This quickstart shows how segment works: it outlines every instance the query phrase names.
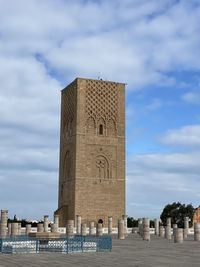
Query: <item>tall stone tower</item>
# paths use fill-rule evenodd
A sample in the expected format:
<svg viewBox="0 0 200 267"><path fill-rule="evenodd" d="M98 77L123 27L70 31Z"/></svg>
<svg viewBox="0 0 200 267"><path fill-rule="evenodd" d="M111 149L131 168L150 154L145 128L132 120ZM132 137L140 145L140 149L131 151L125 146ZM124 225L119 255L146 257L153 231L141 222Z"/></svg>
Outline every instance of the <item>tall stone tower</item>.
<svg viewBox="0 0 200 267"><path fill-rule="evenodd" d="M116 226L118 218L125 214L125 84L107 81L78 78L61 91L61 118L60 141L59 191L58 209L55 213L60 215L60 226L65 226L67 219L75 219L76 215L80 215L83 222L96 221L102 220L104 225L107 225L108 216L113 216L113 225Z"/></svg>

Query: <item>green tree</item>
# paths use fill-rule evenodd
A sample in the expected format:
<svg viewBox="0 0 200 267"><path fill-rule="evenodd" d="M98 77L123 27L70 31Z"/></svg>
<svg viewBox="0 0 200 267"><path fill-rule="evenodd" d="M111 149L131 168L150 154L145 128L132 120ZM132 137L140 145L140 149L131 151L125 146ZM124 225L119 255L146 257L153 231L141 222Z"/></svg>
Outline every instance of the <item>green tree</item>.
<svg viewBox="0 0 200 267"><path fill-rule="evenodd" d="M127 224L128 228L137 227L138 227L138 221L136 220L132 217L128 217L127 220Z"/></svg>
<svg viewBox="0 0 200 267"><path fill-rule="evenodd" d="M195 210L192 204L185 205L187 204L182 204L179 202L174 202L171 204L169 204L165 206L160 216L162 222L166 227L166 222L168 217L172 217L171 218L172 225L175 224L182 228L184 225L184 217L189 217L190 221L190 226L192 226L193 215Z"/></svg>

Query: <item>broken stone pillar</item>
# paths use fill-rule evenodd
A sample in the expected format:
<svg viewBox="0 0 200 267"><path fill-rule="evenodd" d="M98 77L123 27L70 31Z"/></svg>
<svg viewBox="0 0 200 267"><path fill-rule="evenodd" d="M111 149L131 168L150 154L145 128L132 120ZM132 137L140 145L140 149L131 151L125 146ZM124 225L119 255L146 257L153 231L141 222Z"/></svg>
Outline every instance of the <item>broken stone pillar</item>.
<svg viewBox="0 0 200 267"><path fill-rule="evenodd" d="M112 216L109 216L108 219L108 234L111 235L112 233Z"/></svg>
<svg viewBox="0 0 200 267"><path fill-rule="evenodd" d="M188 229L183 229L183 238L186 239L187 239L188 233Z"/></svg>
<svg viewBox="0 0 200 267"><path fill-rule="evenodd" d="M82 223L81 226L81 234L82 236L86 236L87 234L87 224L86 223Z"/></svg>
<svg viewBox="0 0 200 267"><path fill-rule="evenodd" d="M149 223L149 219L147 218L143 218L143 222L142 220L143 224L143 240L148 241L150 241L150 232Z"/></svg>
<svg viewBox="0 0 200 267"><path fill-rule="evenodd" d="M194 241L200 241L200 223L194 223Z"/></svg>
<svg viewBox="0 0 200 267"><path fill-rule="evenodd" d="M186 239L188 234L189 228L189 217L184 217L184 239Z"/></svg>
<svg viewBox="0 0 200 267"><path fill-rule="evenodd" d="M176 228L175 231L174 239L174 243L183 243L183 229L181 228Z"/></svg>
<svg viewBox="0 0 200 267"><path fill-rule="evenodd" d="M74 220L67 220L66 229L66 235L69 236L73 236L74 234Z"/></svg>
<svg viewBox="0 0 200 267"><path fill-rule="evenodd" d="M81 216L80 215L76 215L76 233L77 235L81 235Z"/></svg>
<svg viewBox="0 0 200 267"><path fill-rule="evenodd" d="M26 235L28 235L31 231L31 224L26 224Z"/></svg>
<svg viewBox="0 0 200 267"><path fill-rule="evenodd" d="M169 216L167 219L167 226L170 226L171 229L171 218Z"/></svg>
<svg viewBox="0 0 200 267"><path fill-rule="evenodd" d="M98 236L102 236L103 234L103 227L101 223L97 223L96 228L96 235Z"/></svg>
<svg viewBox="0 0 200 267"><path fill-rule="evenodd" d="M18 235L21 235L21 223L18 223Z"/></svg>
<svg viewBox="0 0 200 267"><path fill-rule="evenodd" d="M155 234L156 235L158 236L159 234L159 219L155 218L157 219L154 219L154 222Z"/></svg>
<svg viewBox="0 0 200 267"><path fill-rule="evenodd" d="M56 233L58 228L57 229L57 225L54 224L56 223L53 223L49 226L51 227L51 231L52 233Z"/></svg>
<svg viewBox="0 0 200 267"><path fill-rule="evenodd" d="M6 237L7 235L7 226L8 214L8 210L1 210L1 216L0 231L0 236L2 237Z"/></svg>
<svg viewBox="0 0 200 267"><path fill-rule="evenodd" d="M119 219L118 222L118 239L122 239L120 240L125 239L125 234L124 227L125 229L124 224L124 220L123 219Z"/></svg>
<svg viewBox="0 0 200 267"><path fill-rule="evenodd" d="M167 240L171 240L171 227L170 226L166 226L165 229L165 237Z"/></svg>
<svg viewBox="0 0 200 267"><path fill-rule="evenodd" d="M175 232L177 228L177 224L173 224L173 236L175 236Z"/></svg>
<svg viewBox="0 0 200 267"><path fill-rule="evenodd" d="M124 221L124 234L127 235L127 220L128 216L127 215L123 215L122 218Z"/></svg>
<svg viewBox="0 0 200 267"><path fill-rule="evenodd" d="M44 227L43 223L38 223L37 226L37 232L44 232Z"/></svg>
<svg viewBox="0 0 200 267"><path fill-rule="evenodd" d="M167 226L165 228L165 237L167 240L171 240L171 218L169 218L171 217L167 218Z"/></svg>
<svg viewBox="0 0 200 267"><path fill-rule="evenodd" d="M8 223L8 236L12 235L11 234L11 223Z"/></svg>
<svg viewBox="0 0 200 267"><path fill-rule="evenodd" d="M159 236L163 238L165 237L165 231L164 226L160 226L159 229Z"/></svg>
<svg viewBox="0 0 200 267"><path fill-rule="evenodd" d="M48 221L49 216L48 215L44 215L44 232L48 232L48 228L49 220Z"/></svg>
<svg viewBox="0 0 200 267"><path fill-rule="evenodd" d="M58 232L59 224L59 215L54 215L54 228L55 232Z"/></svg>
<svg viewBox="0 0 200 267"><path fill-rule="evenodd" d="M91 221L89 224L89 235L94 235L95 233L95 225L94 221Z"/></svg>
<svg viewBox="0 0 200 267"><path fill-rule="evenodd" d="M11 224L11 236L18 236L18 231L19 227L18 222L14 222L12 223Z"/></svg>
<svg viewBox="0 0 200 267"><path fill-rule="evenodd" d="M142 231L143 227L142 222L142 218L138 218L138 232L141 237L142 235Z"/></svg>

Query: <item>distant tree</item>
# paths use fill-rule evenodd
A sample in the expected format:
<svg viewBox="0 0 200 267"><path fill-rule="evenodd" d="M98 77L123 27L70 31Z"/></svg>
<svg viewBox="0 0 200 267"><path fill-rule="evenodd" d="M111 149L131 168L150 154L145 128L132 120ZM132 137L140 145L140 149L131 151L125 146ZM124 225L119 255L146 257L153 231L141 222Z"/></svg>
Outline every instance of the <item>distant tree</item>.
<svg viewBox="0 0 200 267"><path fill-rule="evenodd" d="M37 227L37 222L31 222L31 227Z"/></svg>
<svg viewBox="0 0 200 267"><path fill-rule="evenodd" d="M184 217L189 217L190 221L190 226L192 226L193 215L195 210L192 204L185 205L187 204L182 204L179 202L174 202L171 204L169 204L165 206L160 216L163 225L166 226L166 222L168 217L172 217L171 218L172 225L175 224L182 228L184 225Z"/></svg>
<svg viewBox="0 0 200 267"><path fill-rule="evenodd" d="M138 221L136 220L132 217L128 217L127 220L127 227L130 228L134 227L138 227Z"/></svg>

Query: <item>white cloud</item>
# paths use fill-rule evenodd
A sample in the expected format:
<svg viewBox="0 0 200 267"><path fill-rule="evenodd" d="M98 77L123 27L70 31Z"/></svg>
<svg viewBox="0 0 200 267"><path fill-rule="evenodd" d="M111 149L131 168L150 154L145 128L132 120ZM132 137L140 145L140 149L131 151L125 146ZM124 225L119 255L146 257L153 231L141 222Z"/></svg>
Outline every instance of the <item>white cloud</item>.
<svg viewBox="0 0 200 267"><path fill-rule="evenodd" d="M163 143L163 144L175 146L189 147L199 149L200 147L200 138L199 140L200 132L200 125L189 125L185 126L182 126L184 127L178 129L168 130L168 132L159 138L159 141Z"/></svg>
<svg viewBox="0 0 200 267"><path fill-rule="evenodd" d="M199 106L200 102L200 92L189 92L182 95L182 100L183 100L188 103L194 104L198 104Z"/></svg>
<svg viewBox="0 0 200 267"><path fill-rule="evenodd" d="M200 152L196 153L153 154L147 154L134 156L128 160L127 169L127 197L128 213L135 217L145 217L143 216L157 217L161 214L162 210L166 204L171 203L175 201L179 201L183 203L191 203L195 206L199 206L199 190L200 182L199 178L200 168L199 162ZM142 207L139 210L137 207L138 205ZM135 210L132 208L135 207Z"/></svg>
<svg viewBox="0 0 200 267"><path fill-rule="evenodd" d="M157 110L161 108L163 104L161 100L157 98L153 98L155 99L152 99L152 102L146 106L146 110L149 111L153 111Z"/></svg>
<svg viewBox="0 0 200 267"><path fill-rule="evenodd" d="M159 2L154 0L148 1L109 1L89 1L85 2L79 1L74 2L68 1L49 1L48 3L39 1L21 1L16 2L4 1L1 16L1 35L3 42L0 47L1 51L6 55L33 55L39 52L52 69L63 74L70 72L69 77L74 73L81 76L98 77L99 72L102 78L119 80L128 82L130 88L138 88L145 85L159 83L165 85L173 78L164 73L179 68L189 70L195 68L199 70L200 66L198 59L200 42L198 20L200 12L199 4L194 7L195 1L172 1L166 0Z"/></svg>

